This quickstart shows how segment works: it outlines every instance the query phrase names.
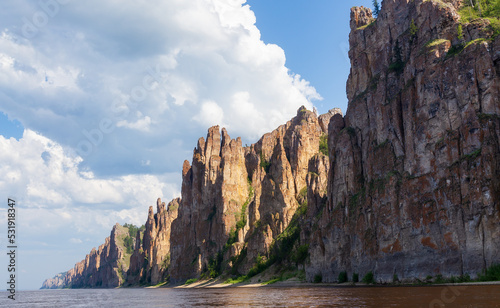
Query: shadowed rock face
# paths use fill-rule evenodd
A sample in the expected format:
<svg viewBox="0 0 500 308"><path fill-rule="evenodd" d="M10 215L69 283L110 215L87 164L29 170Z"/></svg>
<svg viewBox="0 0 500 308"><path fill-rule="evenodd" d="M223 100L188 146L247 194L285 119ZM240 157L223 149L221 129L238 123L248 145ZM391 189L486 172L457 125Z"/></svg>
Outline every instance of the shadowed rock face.
<svg viewBox="0 0 500 308"><path fill-rule="evenodd" d="M170 252L171 224L177 217L180 202L180 198L172 200L167 206L158 197L157 204L157 213L154 214L152 205L149 207L148 218L145 225L145 229L141 245L141 231L137 232L135 249L130 258L130 266L127 277L127 285L146 284L155 285L165 280L168 276L168 268L170 264Z"/></svg>
<svg viewBox="0 0 500 308"><path fill-rule="evenodd" d="M458 43L457 30L459 16L456 10L458 1L392 1L386 0L377 20L371 24L371 12L365 8L353 8L351 13L350 56L352 68L347 85L349 107L345 118L334 117L329 126L330 171L328 182L328 203L322 214L318 230L313 232L307 276L309 280L321 273L324 281L335 281L342 270L364 274L372 270L378 280L392 281L394 273L401 279L423 278L440 273L446 275L476 274L500 259L499 172L499 59L500 55L499 38L470 45L457 55L447 56L450 47ZM487 26L464 25L465 41L489 36ZM417 28L410 31L412 21Z"/></svg>
<svg viewBox="0 0 500 308"><path fill-rule="evenodd" d="M185 160L182 169L182 197L166 205L158 198L156 215L150 206L143 239L138 232L128 271L116 261L124 258L116 244L116 226L109 240L71 270L43 283L45 287L74 286L104 286L155 284L165 281L179 282L215 271L246 274L255 263L258 256L269 257L272 244L289 226L300 205L307 201L307 210L300 213L300 237L293 245L309 244L308 257L302 266L310 282L319 274L326 283L336 281L340 272L365 274L372 270L377 281L392 281L395 274L401 280L423 279L428 275L440 274L444 276L468 274L472 276L494 263L500 262L500 101L500 39L475 41L453 56L449 49L460 43L457 34L459 1L405 1L385 0L377 21L368 8L353 8L351 12L350 56L352 69L347 83L348 109L345 118L338 108L318 116L302 107L294 118L248 147L243 147L240 139L231 139L227 131L216 126L209 129L206 139L199 138L191 163ZM469 42L492 34L486 20L463 25L464 41ZM328 155L323 155L318 148L327 133ZM122 277L116 273L119 265L125 273Z"/></svg>

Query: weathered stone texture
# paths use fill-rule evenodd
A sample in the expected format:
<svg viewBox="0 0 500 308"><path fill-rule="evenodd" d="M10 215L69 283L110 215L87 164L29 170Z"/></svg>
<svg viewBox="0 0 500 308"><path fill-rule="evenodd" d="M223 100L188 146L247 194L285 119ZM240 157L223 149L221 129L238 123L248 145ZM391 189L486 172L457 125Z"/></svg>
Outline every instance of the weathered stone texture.
<svg viewBox="0 0 500 308"><path fill-rule="evenodd" d="M424 278L428 275L441 274L445 276L467 274L474 276L500 259L499 170L499 107L499 39L473 43L455 56L446 55L451 46L456 43L459 16L456 11L457 1L416 1L384 1L378 19L364 28L369 9L353 7L350 40L351 71L347 85L349 105L345 118L332 118L329 131L330 169L328 185L328 203L322 214L318 230L312 234L310 263L306 270L308 280L321 273L324 281L335 281L341 271L364 274L372 270L379 281L392 281L394 273L401 279ZM464 25L465 41L489 35L486 25ZM417 29L413 34L410 29L412 20Z"/></svg>

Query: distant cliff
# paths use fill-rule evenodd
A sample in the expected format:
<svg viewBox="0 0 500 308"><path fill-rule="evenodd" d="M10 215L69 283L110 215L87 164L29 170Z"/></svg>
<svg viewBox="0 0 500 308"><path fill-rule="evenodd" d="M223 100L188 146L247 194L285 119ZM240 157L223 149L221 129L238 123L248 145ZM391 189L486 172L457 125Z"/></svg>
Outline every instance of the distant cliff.
<svg viewBox="0 0 500 308"><path fill-rule="evenodd" d="M372 271L376 281L424 279L428 275L458 276L467 274L473 277L500 260L500 41L490 19L476 19L470 22L463 21L458 13L461 1L416 0L412 1L385 0L377 19L373 18L371 10L361 7L352 8L350 43L351 72L347 83L348 109L344 117L338 108L320 116L301 107L294 118L248 147L243 147L240 138L231 139L227 131L216 126L209 129L207 137L199 139L191 162L185 161L182 170L182 196L166 205L158 199L156 215L150 207L143 238L138 232L135 249L130 257L130 266L121 280L113 276L102 286L158 284L167 281L178 283L190 278L245 275L252 276L277 263L303 270L308 281L336 282L340 273L364 275ZM79 284L63 281L64 286L97 286L95 279L88 282L80 264L68 275ZM108 273L117 267L105 265L101 271ZM61 284L52 280L47 286Z"/></svg>
<svg viewBox="0 0 500 308"><path fill-rule="evenodd" d="M42 286L42 289L73 288L89 288L100 287L107 288L121 286L125 281L130 261L131 254L127 252L126 246L124 242L129 234L129 229L123 226L116 224L113 228L109 237L105 239L105 243L96 250L95 248L80 262L67 272L59 274L52 278L45 281Z"/></svg>

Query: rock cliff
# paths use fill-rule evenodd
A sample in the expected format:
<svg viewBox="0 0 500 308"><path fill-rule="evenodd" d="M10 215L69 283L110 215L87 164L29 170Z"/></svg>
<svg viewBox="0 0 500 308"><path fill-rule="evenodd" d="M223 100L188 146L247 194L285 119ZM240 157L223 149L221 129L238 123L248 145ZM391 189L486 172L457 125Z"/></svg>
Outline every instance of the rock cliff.
<svg viewBox="0 0 500 308"><path fill-rule="evenodd" d="M127 252L124 244L124 240L128 233L128 229L118 224L116 224L113 228L109 237L105 239L105 243L98 247L98 249L94 249L80 262L67 272L57 275L54 278L48 279L43 283L42 288L85 288L100 287L107 288L121 286L125 281L130 256Z"/></svg>
<svg viewBox="0 0 500 308"><path fill-rule="evenodd" d="M394 277L407 280L439 274L444 276L468 274L474 276L500 259L499 141L500 54L499 37L494 38L488 19L463 24L457 11L460 1L401 1L385 0L378 18L374 20L368 8L353 8L351 12L350 56L352 69L347 83L349 106L345 118L336 117L330 122L329 131L330 166L327 206L321 211L317 229L313 230L311 237L310 261L306 268L308 280L320 274L324 281L335 281L341 271L364 274L372 270L379 281L392 281Z"/></svg>
<svg viewBox="0 0 500 308"><path fill-rule="evenodd" d="M182 196L166 205L158 198L156 215L150 206L144 233L137 232L129 269L116 261L124 258L116 244L117 225L106 243L63 276L46 282L43 286L82 286L153 285L167 281L177 283L192 278L212 278L224 273L228 275L253 275L275 264L293 266L305 271L307 280L337 281L340 273L363 275L372 271L377 281L424 279L428 275L458 276L468 274L472 277L500 260L500 40L489 19L477 19L471 22L462 21L458 11L462 1L417 0L411 1L385 0L376 20L368 8L354 7L351 11L350 57L351 71L347 83L348 109L344 117L338 108L319 116L301 107L293 119L264 136L254 144L243 148L241 138L231 139L227 131L216 126L209 129L206 139L199 139L191 162L185 161L182 167Z"/></svg>
<svg viewBox="0 0 500 308"><path fill-rule="evenodd" d="M157 201L157 213L153 214L153 207L150 205L144 232L141 239L141 230L137 231L135 243L135 248L130 258L130 266L126 281L126 285L148 284L155 285L163 281L168 278L167 269L170 263L171 224L177 217L180 199L174 199L167 206L159 198Z"/></svg>
<svg viewBox="0 0 500 308"><path fill-rule="evenodd" d="M267 254L272 241L285 230L299 205L297 197L301 189L306 189L306 179L310 159L319 153L320 136L324 133L317 117L311 112L301 107L294 119L270 133L263 136L257 143L247 147L242 147L241 139L231 140L226 130L222 128L222 136L217 126L210 129L206 141L201 137L194 152L192 163L184 162L183 170L182 199L177 220L172 222L171 251L172 265L170 273L172 281L181 281L202 275L214 276L229 268L235 273L246 273L253 265L258 254Z"/></svg>
<svg viewBox="0 0 500 308"><path fill-rule="evenodd" d="M66 287L65 282L65 277L67 272L62 272L64 273L60 273L53 277L53 278L45 280L42 285L41 289L60 289Z"/></svg>

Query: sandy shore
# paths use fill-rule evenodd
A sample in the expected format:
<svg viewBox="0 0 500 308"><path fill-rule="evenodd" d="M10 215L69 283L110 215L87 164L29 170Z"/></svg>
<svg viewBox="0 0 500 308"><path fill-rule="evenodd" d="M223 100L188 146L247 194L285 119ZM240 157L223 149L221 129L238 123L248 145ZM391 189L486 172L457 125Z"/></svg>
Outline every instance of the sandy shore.
<svg viewBox="0 0 500 308"><path fill-rule="evenodd" d="M492 285L500 285L500 281L482 282L474 282L451 284L447 283L443 284L403 284L405 283L397 284L383 284L369 285L361 282L357 283L348 282L340 284L338 283L313 283L300 281L296 278L292 278L288 280L265 285L260 281L267 281L271 279L263 279L257 276L245 282L233 284L224 283L225 279L202 280L186 285L176 285L168 284L157 286L151 286L146 288L175 288L182 289L205 288L261 288L270 287L309 288L322 287L341 288L364 287L403 287L448 286L452 285L465 286Z"/></svg>

